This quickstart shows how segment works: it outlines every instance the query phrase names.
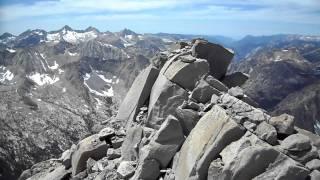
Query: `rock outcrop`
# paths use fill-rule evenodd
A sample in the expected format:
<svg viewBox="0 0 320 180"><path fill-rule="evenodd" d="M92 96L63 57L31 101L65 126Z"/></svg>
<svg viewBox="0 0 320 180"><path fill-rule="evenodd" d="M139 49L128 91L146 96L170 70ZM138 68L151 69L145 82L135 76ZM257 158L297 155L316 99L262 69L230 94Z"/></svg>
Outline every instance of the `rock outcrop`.
<svg viewBox="0 0 320 180"><path fill-rule="evenodd" d="M319 137L309 132L294 127L294 117L287 114L275 117L270 116L265 110L258 108L256 103L246 95L240 87L247 78L245 74L235 73L229 76L225 74L232 57L233 53L219 45L212 44L204 40L196 40L190 43L181 43L172 51L162 58L166 62L156 63L158 67L151 65L138 76L119 110L118 117L121 122L118 129L105 128L101 133L93 135L81 141L77 146L72 148L59 159L54 161L55 165L48 171L48 163L44 162L37 171L37 165L21 175L21 179L38 179L44 177L53 177L57 179L127 179L136 180L140 179L151 180L155 179L172 180L223 180L275 179L290 180L318 179L320 173L319 144ZM63 163L68 161L73 163Z"/></svg>

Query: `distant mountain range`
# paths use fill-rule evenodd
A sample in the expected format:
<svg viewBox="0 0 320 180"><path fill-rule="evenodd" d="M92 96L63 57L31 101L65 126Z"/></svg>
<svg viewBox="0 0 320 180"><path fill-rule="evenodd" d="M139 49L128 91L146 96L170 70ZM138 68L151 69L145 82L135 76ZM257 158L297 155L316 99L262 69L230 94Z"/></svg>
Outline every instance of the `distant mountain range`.
<svg viewBox="0 0 320 180"><path fill-rule="evenodd" d="M140 34L127 29L117 32L101 32L92 26L84 30L75 30L68 26L64 26L60 30L47 32L39 29L26 31L17 36L7 33L0 35L0 167L1 178L10 179L15 179L23 169L29 168L32 164L57 156L72 145L90 134L98 132L102 127L116 125L112 118L116 113L119 104L127 92L138 73L152 62L152 58L160 52L174 49L177 41L189 41L195 38L205 38L212 42L221 44L233 50L236 55L229 72L241 71L251 75L248 83L244 85L245 92L262 106L275 113L287 112L296 116L300 127L315 131L320 130L319 93L314 93L319 91L320 58L320 36L290 35L260 36L249 36L237 41L227 37L219 36L186 35L162 33L154 34Z"/></svg>

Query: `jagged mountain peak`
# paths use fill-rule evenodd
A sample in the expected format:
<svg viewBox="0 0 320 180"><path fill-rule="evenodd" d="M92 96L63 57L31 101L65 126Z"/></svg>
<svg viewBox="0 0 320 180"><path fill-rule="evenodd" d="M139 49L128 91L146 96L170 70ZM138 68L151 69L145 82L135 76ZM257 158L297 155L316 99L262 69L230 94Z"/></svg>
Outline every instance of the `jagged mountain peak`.
<svg viewBox="0 0 320 180"><path fill-rule="evenodd" d="M124 28L124 29L120 31L120 35L122 36L129 35L136 35L138 34L133 31L127 28Z"/></svg>
<svg viewBox="0 0 320 180"><path fill-rule="evenodd" d="M0 39L6 39L4 38L14 37L14 35L10 33L6 32L4 33L1 35L0 34Z"/></svg>
<svg viewBox="0 0 320 180"><path fill-rule="evenodd" d="M64 26L59 30L62 31L64 30L69 31L73 31L73 30L70 26L66 25Z"/></svg>
<svg viewBox="0 0 320 180"><path fill-rule="evenodd" d="M99 32L97 33L101 32L96 28L92 26L89 26L89 27L85 29L85 32L93 31L94 32Z"/></svg>

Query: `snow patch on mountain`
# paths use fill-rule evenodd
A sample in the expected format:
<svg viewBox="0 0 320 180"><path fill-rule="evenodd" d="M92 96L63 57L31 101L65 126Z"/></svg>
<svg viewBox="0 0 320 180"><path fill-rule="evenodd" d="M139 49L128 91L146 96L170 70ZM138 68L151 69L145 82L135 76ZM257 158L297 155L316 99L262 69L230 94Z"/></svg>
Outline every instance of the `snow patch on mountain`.
<svg viewBox="0 0 320 180"><path fill-rule="evenodd" d="M15 53L17 51L14 49L7 48L6 50L11 53Z"/></svg>
<svg viewBox="0 0 320 180"><path fill-rule="evenodd" d="M90 86L86 83L88 82L84 81L84 85L88 88L89 92L99 96L110 96L108 97L114 96L113 88L111 86L107 91L103 91L99 92L95 90L90 88Z"/></svg>
<svg viewBox="0 0 320 180"><path fill-rule="evenodd" d="M162 38L162 41L167 43L171 43L174 42L170 39L166 38Z"/></svg>
<svg viewBox="0 0 320 180"><path fill-rule="evenodd" d="M98 43L102 46L103 46L111 48L118 48L110 44L99 42Z"/></svg>
<svg viewBox="0 0 320 180"><path fill-rule="evenodd" d="M98 109L103 105L102 101L98 98L95 98L96 102L97 100L96 108Z"/></svg>
<svg viewBox="0 0 320 180"><path fill-rule="evenodd" d="M56 61L54 61L54 65L52 66L50 66L48 65L49 68L53 70L58 69L59 65L59 63L58 65Z"/></svg>
<svg viewBox="0 0 320 180"><path fill-rule="evenodd" d="M108 79L104 77L106 76L102 75L98 75L98 77L99 77L104 81L107 83L112 83L112 79Z"/></svg>
<svg viewBox="0 0 320 180"><path fill-rule="evenodd" d="M105 89L103 90L99 89L99 90L94 89L94 87L90 87L90 85L88 83L92 80L89 78L93 77L90 75L92 74L86 73L83 78L84 80L84 85L88 88L89 92L94 94L98 96L110 96L108 97L114 96L114 92L112 86L110 86L106 91ZM94 74L94 76L98 77L103 81L107 83L105 84L111 83L109 79L107 79L102 75ZM96 73L95 71L94 73Z"/></svg>
<svg viewBox="0 0 320 180"><path fill-rule="evenodd" d="M60 35L59 33L50 33L48 34L47 35L47 41L58 42L61 40Z"/></svg>
<svg viewBox="0 0 320 180"><path fill-rule="evenodd" d="M274 59L275 62L282 61L282 58L280 56L276 56L275 61Z"/></svg>
<svg viewBox="0 0 320 180"><path fill-rule="evenodd" d="M14 74L9 70L6 70L6 68L2 66L0 66L0 70L1 70L4 72L0 72L0 82L2 83L6 81L10 81L14 78Z"/></svg>
<svg viewBox="0 0 320 180"><path fill-rule="evenodd" d="M65 70L59 69L58 70L58 74L62 74L64 71Z"/></svg>
<svg viewBox="0 0 320 180"><path fill-rule="evenodd" d="M133 35L125 35L125 38L131 40L133 39Z"/></svg>
<svg viewBox="0 0 320 180"><path fill-rule="evenodd" d="M53 84L60 80L59 77L54 76L52 79L48 74L40 74L41 73L38 73L38 72L28 76L28 78L29 78L34 81L34 82L40 86L51 84Z"/></svg>
<svg viewBox="0 0 320 180"><path fill-rule="evenodd" d="M88 41L96 38L97 36L96 32L92 31L80 33L73 31L65 31L63 37L63 39L67 42L72 43L76 43L80 41Z"/></svg>
<svg viewBox="0 0 320 180"><path fill-rule="evenodd" d="M80 54L76 53L72 53L68 51L68 53L67 51L68 55L73 56L78 56Z"/></svg>

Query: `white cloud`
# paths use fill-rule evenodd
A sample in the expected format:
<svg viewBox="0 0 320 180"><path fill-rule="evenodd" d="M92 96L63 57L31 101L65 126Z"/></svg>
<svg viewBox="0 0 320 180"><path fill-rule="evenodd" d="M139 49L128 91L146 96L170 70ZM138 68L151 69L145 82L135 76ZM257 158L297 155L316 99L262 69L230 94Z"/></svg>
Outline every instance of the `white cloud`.
<svg viewBox="0 0 320 180"><path fill-rule="evenodd" d="M176 0L103 0L105 1L99 0L61 0L57 1L39 1L33 4L28 5L24 4L16 4L4 6L0 8L0 13L2 20L10 20L25 17L45 16L50 15L75 14L97 13L102 12L134 12L146 10L150 10L160 8L167 8L176 7L180 1ZM190 2L192 1L186 0Z"/></svg>
<svg viewBox="0 0 320 180"><path fill-rule="evenodd" d="M43 17L53 15L60 15L68 17L68 15L74 15L73 18L80 19L108 20L117 19L188 19L192 20L196 19L245 20L264 20L282 22L298 22L314 24L319 24L320 0L229 0L60 0L58 1L39 1L32 4L15 4L0 7L0 13L1 21L7 21L29 17ZM318 10L318 14L314 13Z"/></svg>

